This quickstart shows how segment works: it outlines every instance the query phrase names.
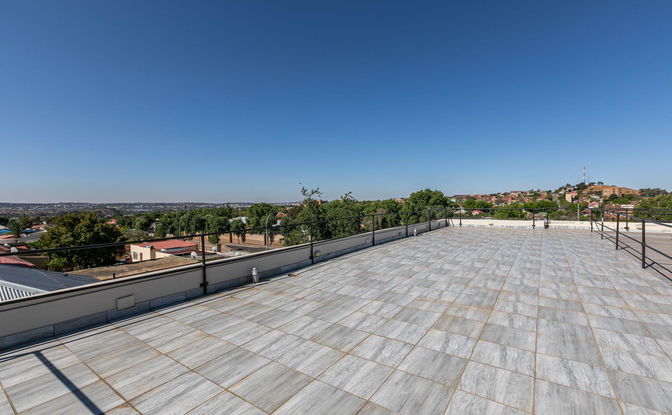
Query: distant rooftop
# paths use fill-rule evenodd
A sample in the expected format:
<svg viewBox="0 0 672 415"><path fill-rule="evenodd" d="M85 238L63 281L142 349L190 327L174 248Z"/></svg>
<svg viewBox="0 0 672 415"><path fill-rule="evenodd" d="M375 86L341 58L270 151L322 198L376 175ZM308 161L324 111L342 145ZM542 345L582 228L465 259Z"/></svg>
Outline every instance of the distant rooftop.
<svg viewBox="0 0 672 415"><path fill-rule="evenodd" d="M175 240L169 240L153 242L141 243L135 244L143 247L152 247L157 250L169 249L184 248L192 248L198 245L198 243L193 241L186 241L174 239Z"/></svg>
<svg viewBox="0 0 672 415"><path fill-rule="evenodd" d="M3 301L43 292L53 291L98 282L96 279L83 275L79 275L68 273L62 273L30 268L22 266L12 265L0 264L0 286L9 287L4 290L5 294L0 294L0 301ZM19 295L18 291L21 291L24 295Z"/></svg>
<svg viewBox="0 0 672 415"><path fill-rule="evenodd" d="M367 249L304 269L295 276L282 276L269 282L208 296L111 324L104 325L0 355L0 413L42 413L243 414L405 414L409 415L520 414L672 414L672 283L640 265L632 256L585 230L450 228Z"/></svg>

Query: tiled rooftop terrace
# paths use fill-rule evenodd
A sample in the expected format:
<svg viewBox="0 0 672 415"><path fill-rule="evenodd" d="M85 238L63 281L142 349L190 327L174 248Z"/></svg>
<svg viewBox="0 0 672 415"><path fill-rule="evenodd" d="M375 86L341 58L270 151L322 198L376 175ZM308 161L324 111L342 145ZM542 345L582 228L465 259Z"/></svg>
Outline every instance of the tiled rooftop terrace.
<svg viewBox="0 0 672 415"><path fill-rule="evenodd" d="M627 253L614 251L614 245L586 231L459 228L449 228L375 247L305 269L299 275L202 298L112 324L85 330L0 356L0 414L71 414L104 412L114 414L410 414L655 414L672 412L672 283L645 269Z"/></svg>

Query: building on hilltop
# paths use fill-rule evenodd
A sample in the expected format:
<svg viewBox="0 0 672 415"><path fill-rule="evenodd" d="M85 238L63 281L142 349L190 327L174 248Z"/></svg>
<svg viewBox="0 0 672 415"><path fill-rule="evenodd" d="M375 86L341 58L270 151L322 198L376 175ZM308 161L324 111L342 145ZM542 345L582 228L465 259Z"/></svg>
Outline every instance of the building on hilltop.
<svg viewBox="0 0 672 415"><path fill-rule="evenodd" d="M603 198L607 198L612 195L616 195L618 197L625 195L639 195L639 191L634 189L623 187L604 185L589 185L584 191L584 193L600 193Z"/></svg>

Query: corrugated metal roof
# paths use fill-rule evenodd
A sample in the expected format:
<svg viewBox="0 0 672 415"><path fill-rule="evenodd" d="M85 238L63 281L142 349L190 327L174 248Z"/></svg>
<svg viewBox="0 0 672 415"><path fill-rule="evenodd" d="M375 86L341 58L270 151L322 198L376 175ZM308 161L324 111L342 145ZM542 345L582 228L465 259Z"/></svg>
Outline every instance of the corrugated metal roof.
<svg viewBox="0 0 672 415"><path fill-rule="evenodd" d="M51 291L99 282L95 279L84 275L63 273L23 267L11 265L6 265L0 264L0 281L7 282L42 291Z"/></svg>
<svg viewBox="0 0 672 415"><path fill-rule="evenodd" d="M45 292L44 290L40 290L9 282L0 280L0 301L5 301L25 297L34 295L40 293Z"/></svg>

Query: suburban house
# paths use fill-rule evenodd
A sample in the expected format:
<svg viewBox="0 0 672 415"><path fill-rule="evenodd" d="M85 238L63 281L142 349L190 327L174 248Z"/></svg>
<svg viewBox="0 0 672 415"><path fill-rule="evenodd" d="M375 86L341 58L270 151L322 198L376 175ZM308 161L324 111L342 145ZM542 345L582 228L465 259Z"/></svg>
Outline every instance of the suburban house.
<svg viewBox="0 0 672 415"><path fill-rule="evenodd" d="M136 262L168 257L169 256L176 256L189 255L193 252L199 253L198 243L193 241L186 241L174 239L175 240L169 240L154 242L150 242L130 245L131 258L132 262Z"/></svg>

